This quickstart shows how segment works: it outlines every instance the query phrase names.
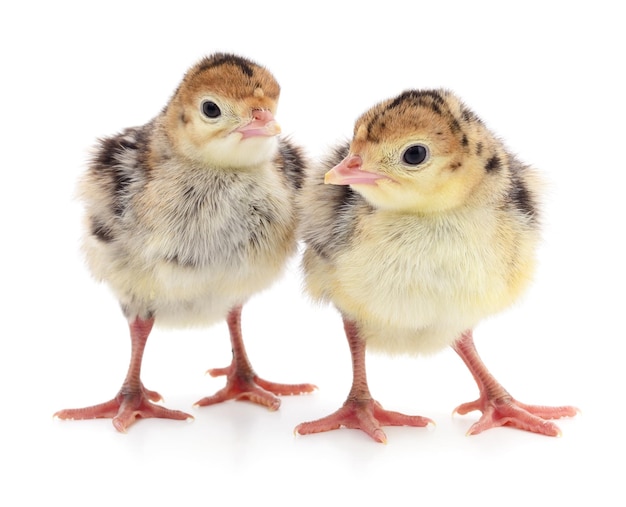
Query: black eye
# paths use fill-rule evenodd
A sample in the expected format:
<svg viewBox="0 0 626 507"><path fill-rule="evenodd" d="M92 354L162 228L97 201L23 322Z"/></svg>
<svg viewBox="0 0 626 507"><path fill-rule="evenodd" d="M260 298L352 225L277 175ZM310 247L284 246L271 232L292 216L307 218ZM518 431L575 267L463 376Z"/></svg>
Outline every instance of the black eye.
<svg viewBox="0 0 626 507"><path fill-rule="evenodd" d="M204 115L209 118L216 118L221 115L221 111L217 104L211 101L206 100L202 103L201 107Z"/></svg>
<svg viewBox="0 0 626 507"><path fill-rule="evenodd" d="M421 144L417 144L407 148L404 153L402 158L404 163L408 165L415 166L422 164L428 157L429 152L427 147Z"/></svg>

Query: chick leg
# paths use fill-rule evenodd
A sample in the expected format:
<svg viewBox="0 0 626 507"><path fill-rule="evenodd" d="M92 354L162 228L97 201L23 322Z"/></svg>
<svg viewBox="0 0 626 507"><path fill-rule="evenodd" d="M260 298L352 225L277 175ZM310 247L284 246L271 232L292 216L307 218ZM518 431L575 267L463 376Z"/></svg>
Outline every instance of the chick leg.
<svg viewBox="0 0 626 507"><path fill-rule="evenodd" d="M64 409L53 415L60 419L80 419L111 418L114 426L119 432L124 432L138 418L147 418L154 417L181 420L194 419L191 415L178 411L170 410L159 405L155 405L150 401L159 401L163 398L156 392L147 390L143 385L140 379L141 364L147 339L154 323L154 319L144 320L137 318L129 324L131 337L131 359L127 375L119 392L112 400L98 405L77 409Z"/></svg>
<svg viewBox="0 0 626 507"><path fill-rule="evenodd" d="M514 399L490 373L480 358L474 344L471 331L466 331L453 346L472 374L479 388L480 395L477 400L459 406L453 411L462 415L478 409L484 413L479 420L468 430L468 435L473 435L494 427L509 425L524 430L551 436L560 436L561 432L555 424L547 420L576 415L577 408L570 406L549 407L523 404Z"/></svg>
<svg viewBox="0 0 626 507"><path fill-rule="evenodd" d="M233 358L231 364L225 368L210 369L208 373L214 377L223 375L227 377L227 385L215 394L204 398L195 403L195 406L207 406L233 399L239 401L247 400L267 407L271 410L277 410L282 402L274 395L294 395L308 393L315 390L316 386L309 384L281 384L267 381L258 377L254 371L249 360L243 343L241 327L241 316L242 306L237 306L230 311L227 318L227 322L230 334Z"/></svg>
<svg viewBox="0 0 626 507"><path fill-rule="evenodd" d="M353 378L352 386L346 401L339 410L323 418L310 422L302 423L295 428L295 432L302 435L328 431L344 427L354 429L361 429L376 441L382 443L386 443L387 438L381 426L403 426L424 427L435 423L430 419L419 416L411 416L396 412L386 410L371 396L368 385L366 373L365 359L366 345L359 335L358 327L355 322L344 318L344 327L352 356Z"/></svg>

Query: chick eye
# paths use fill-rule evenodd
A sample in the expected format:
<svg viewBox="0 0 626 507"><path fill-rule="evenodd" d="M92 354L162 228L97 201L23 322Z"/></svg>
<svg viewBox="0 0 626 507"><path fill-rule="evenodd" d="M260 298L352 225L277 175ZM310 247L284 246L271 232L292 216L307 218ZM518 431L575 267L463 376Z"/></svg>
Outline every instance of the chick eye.
<svg viewBox="0 0 626 507"><path fill-rule="evenodd" d="M221 111L219 107L216 103L207 100L202 103L201 107L204 115L209 118L216 118L221 115Z"/></svg>
<svg viewBox="0 0 626 507"><path fill-rule="evenodd" d="M429 154L428 149L425 145L417 144L409 147L404 151L402 158L403 162L408 165L415 166L422 164L428 157Z"/></svg>

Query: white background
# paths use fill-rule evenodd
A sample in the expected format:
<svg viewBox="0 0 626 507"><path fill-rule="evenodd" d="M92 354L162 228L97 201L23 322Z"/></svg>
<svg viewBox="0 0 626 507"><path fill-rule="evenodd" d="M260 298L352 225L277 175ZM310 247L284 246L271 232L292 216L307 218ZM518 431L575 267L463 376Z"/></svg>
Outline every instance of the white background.
<svg viewBox="0 0 626 507"><path fill-rule="evenodd" d="M535 505L624 505L624 297L625 93L623 15L617 2L503 2L385 1L372 8L368 3L239 1L224 0L197 2L116 2L16 2L0 11L1 235L2 336L0 342L0 461L2 465L1 505L148 505L156 500L181 505L256 502L283 505L355 504L360 501L440 505L518 505L536 499ZM202 330L154 331L146 350L143 378L147 387L160 391L169 407L193 412L194 423L142 419L124 435L116 433L109 420L64 422L51 419L56 410L102 402L116 394L126 371L130 349L126 324L109 290L90 279L79 251L81 209L72 194L94 139L150 120L166 103L185 71L199 58L218 49L239 53L267 66L283 86L278 121L315 158L336 141L350 136L354 120L374 103L406 89L441 86L453 89L526 161L540 168L549 182L539 270L533 287L516 307L483 323L475 332L478 348L493 373L521 402L577 405L583 415L559 422L563 438L549 438L503 427L470 438L464 435L479 413L450 417L454 407L478 394L469 372L450 349L429 358L395 358L367 355L372 394L387 408L434 418L437 429L387 428L388 445L376 444L360 431L344 430L300 438L291 433L298 423L328 414L344 402L351 380L350 359L338 314L331 308L313 306L301 292L296 258L282 280L244 307L244 338L257 373L274 381L316 383L321 390L310 396L284 399L279 412L236 401L194 411L192 403L222 387L223 380L202 375L207 368L225 366L231 357L225 324Z"/></svg>

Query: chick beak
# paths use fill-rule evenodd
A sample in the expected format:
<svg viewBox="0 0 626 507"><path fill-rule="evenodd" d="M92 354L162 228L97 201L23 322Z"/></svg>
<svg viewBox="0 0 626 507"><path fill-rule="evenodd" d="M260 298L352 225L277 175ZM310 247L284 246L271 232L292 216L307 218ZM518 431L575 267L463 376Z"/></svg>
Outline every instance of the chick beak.
<svg viewBox="0 0 626 507"><path fill-rule="evenodd" d="M280 134L281 130L279 125L275 120L272 113L268 110L263 110L257 109L252 111L252 118L249 122L238 128L234 131L242 134L242 139L257 136L264 136L271 137Z"/></svg>
<svg viewBox="0 0 626 507"><path fill-rule="evenodd" d="M361 169L362 165L362 158L358 155L350 155L325 174L324 183L338 185L365 184L375 184L376 181L382 179L391 179L386 176L381 174L365 171Z"/></svg>

